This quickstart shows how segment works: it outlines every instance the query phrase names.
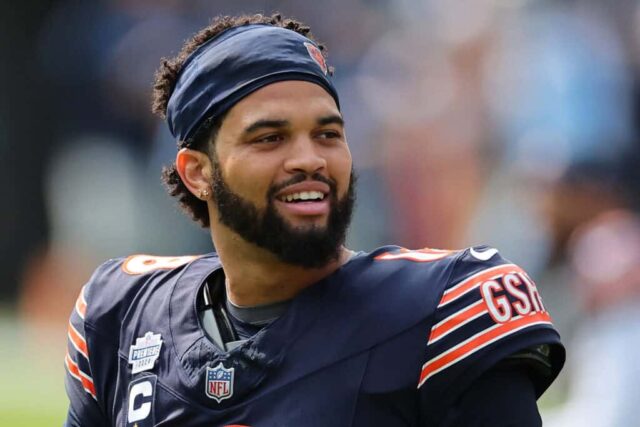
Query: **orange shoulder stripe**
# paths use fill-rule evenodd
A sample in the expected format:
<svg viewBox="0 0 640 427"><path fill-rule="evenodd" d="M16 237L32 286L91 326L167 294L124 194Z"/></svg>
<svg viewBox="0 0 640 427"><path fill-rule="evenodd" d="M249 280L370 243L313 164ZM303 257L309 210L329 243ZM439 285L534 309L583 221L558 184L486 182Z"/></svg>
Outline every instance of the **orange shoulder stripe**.
<svg viewBox="0 0 640 427"><path fill-rule="evenodd" d="M86 341L82 335L77 331L70 321L68 324L68 337L70 341L73 345L84 357L88 359L89 357L88 347Z"/></svg>
<svg viewBox="0 0 640 427"><path fill-rule="evenodd" d="M65 357L65 364L67 369L72 376L79 381L80 381L84 389L96 400L96 393L94 384L92 378L80 370L77 364L73 361L68 353L67 353Z"/></svg>
<svg viewBox="0 0 640 427"><path fill-rule="evenodd" d="M481 299L475 303L455 313L433 326L429 339L428 345L433 343L450 333L482 315L488 313L485 301Z"/></svg>
<svg viewBox="0 0 640 427"><path fill-rule="evenodd" d="M480 332L425 363L422 368L418 388L422 386L427 379L467 357L490 344L530 326L545 324L551 325L551 318L547 312L538 312L534 314L516 318L509 322L496 325Z"/></svg>
<svg viewBox="0 0 640 427"><path fill-rule="evenodd" d="M477 287L484 282L509 273L516 272L524 273L524 271L519 267L513 264L506 264L504 265L496 266L479 272L473 275L445 291L442 298L439 303L438 307L441 307L451 302Z"/></svg>

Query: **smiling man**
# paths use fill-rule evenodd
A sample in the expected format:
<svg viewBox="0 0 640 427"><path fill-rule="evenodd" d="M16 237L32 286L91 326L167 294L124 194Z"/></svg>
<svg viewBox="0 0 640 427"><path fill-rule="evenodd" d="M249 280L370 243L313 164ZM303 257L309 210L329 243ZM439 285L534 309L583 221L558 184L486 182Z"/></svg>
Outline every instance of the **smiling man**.
<svg viewBox="0 0 640 427"><path fill-rule="evenodd" d="M162 64L156 79L154 110L164 116L179 146L175 164L163 171L166 185L189 215L209 230L217 252L200 256L161 257L140 255L111 260L99 267L81 292L70 319L66 386L70 401L67 426L411 426L540 426L536 400L556 377L564 361L564 351L533 281L523 270L501 257L495 248L478 247L457 251L382 247L370 253L354 253L343 246L355 199L355 180L339 102L321 49L304 26L294 21L259 16L218 19L187 43L178 57Z"/></svg>

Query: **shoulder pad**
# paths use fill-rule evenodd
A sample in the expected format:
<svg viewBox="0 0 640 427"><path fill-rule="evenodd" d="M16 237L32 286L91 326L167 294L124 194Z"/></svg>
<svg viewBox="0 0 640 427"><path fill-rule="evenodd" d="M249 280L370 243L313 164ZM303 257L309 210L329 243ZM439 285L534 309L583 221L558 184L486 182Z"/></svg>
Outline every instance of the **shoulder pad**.
<svg viewBox="0 0 640 427"><path fill-rule="evenodd" d="M552 374L543 380L537 391L541 393L557 375L564 361L564 351L535 283L524 270L501 256L496 249L484 245L465 249L459 256L448 283L437 306L427 344L427 351L419 382L419 388L432 397L464 388L476 377L499 361L526 348L541 345L551 345L553 363Z"/></svg>
<svg viewBox="0 0 640 427"><path fill-rule="evenodd" d="M86 303L86 313L85 322L103 333L111 335L108 331L119 326L121 321L135 296L152 282L158 285L163 283L163 278L176 274L186 265L200 257L198 256L189 256L169 257L146 255L133 255L126 258L118 258L110 260L98 267L84 288L83 292Z"/></svg>
<svg viewBox="0 0 640 427"><path fill-rule="evenodd" d="M330 322L336 322L337 329L345 331L351 327L359 332L351 334L346 347L362 348L387 339L423 321L432 315L451 276L458 253L453 251L444 251L427 249L417 250L409 250L393 246L385 246L367 255L356 258L346 265L334 279L336 292L332 294L336 300L326 304L333 309ZM346 327L343 321L346 317L353 320ZM376 324L375 329L366 326Z"/></svg>

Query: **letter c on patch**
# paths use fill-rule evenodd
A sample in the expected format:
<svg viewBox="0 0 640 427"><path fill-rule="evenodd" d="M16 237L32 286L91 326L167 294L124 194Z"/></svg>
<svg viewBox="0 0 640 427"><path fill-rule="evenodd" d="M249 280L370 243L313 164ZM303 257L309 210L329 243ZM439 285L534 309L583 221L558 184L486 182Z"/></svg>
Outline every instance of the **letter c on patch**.
<svg viewBox="0 0 640 427"><path fill-rule="evenodd" d="M138 379L130 384L128 400L128 413L127 417L128 423L135 423L146 419L151 415L153 408L153 396L157 377L154 375L149 375ZM144 423L146 426L147 422Z"/></svg>

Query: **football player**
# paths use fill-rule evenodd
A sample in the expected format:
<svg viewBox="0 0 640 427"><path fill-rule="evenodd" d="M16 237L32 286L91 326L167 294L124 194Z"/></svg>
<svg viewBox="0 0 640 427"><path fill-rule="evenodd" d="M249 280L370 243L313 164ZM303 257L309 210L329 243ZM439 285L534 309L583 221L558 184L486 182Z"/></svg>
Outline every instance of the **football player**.
<svg viewBox="0 0 640 427"><path fill-rule="evenodd" d="M352 252L343 246L355 198L355 181L339 100L322 49L306 27L296 21L258 15L217 19L186 44L177 58L163 62L157 75L154 110L164 116L180 147L174 165L163 172L166 185L193 219L209 229L217 252L199 256L160 257L140 254L105 262L82 289L69 321L66 388L70 398L67 426L400 426L540 426L536 401L557 375L564 361L564 350L534 283L524 270L504 259L495 248L475 247L457 251L382 247L370 253Z"/></svg>

